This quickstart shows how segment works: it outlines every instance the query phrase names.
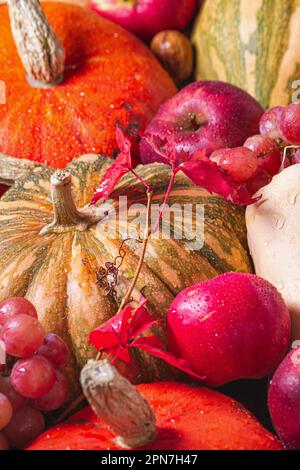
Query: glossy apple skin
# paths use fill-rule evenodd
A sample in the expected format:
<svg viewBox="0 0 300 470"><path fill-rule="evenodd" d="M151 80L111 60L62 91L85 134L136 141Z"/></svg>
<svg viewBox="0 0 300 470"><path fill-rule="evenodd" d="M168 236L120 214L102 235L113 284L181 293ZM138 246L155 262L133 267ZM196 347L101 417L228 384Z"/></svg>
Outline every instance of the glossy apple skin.
<svg viewBox="0 0 300 470"><path fill-rule="evenodd" d="M113 21L139 37L146 41L150 41L155 34L163 30L169 29L184 30L192 19L198 4L198 0L182 0L178 1L170 0L131 0L127 1L123 0L90 0L89 3L91 9L108 19Z"/></svg>
<svg viewBox="0 0 300 470"><path fill-rule="evenodd" d="M288 350L291 337L291 325L289 313L283 299L277 289L267 281L253 274L237 273L229 272L187 288L177 295L169 309L167 319L167 333L168 343L171 351L189 362L191 368L200 375L205 376L205 383L212 386L219 386L231 381L246 378L260 378L270 375L278 365Z"/></svg>
<svg viewBox="0 0 300 470"><path fill-rule="evenodd" d="M172 98L166 101L159 109L157 113L146 129L145 134L155 134L162 137L170 135L174 138L178 155L183 152L188 159L198 150L205 149L208 156L215 150L221 148L242 146L247 138L259 132L259 123L263 110L259 103L247 93L239 88L224 82L216 81L198 81L187 86L180 91ZM144 137L140 144L140 158L143 163L150 163L163 160L151 147Z"/></svg>
<svg viewBox="0 0 300 470"><path fill-rule="evenodd" d="M291 350L281 363L275 372L270 382L268 394L268 405L272 420L276 431L287 448L291 449L300 450L300 345Z"/></svg>

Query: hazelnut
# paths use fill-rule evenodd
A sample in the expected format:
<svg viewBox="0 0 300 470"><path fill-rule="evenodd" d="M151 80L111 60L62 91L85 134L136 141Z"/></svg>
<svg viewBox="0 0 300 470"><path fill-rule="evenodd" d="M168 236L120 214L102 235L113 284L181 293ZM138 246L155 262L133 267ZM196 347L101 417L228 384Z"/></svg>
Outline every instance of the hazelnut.
<svg viewBox="0 0 300 470"><path fill-rule="evenodd" d="M169 73L177 84L180 84L189 78L192 73L193 67L193 48L188 38L178 31L172 30L165 30L167 31L162 31L155 35L151 43L151 49L152 51L160 61L164 67Z"/></svg>

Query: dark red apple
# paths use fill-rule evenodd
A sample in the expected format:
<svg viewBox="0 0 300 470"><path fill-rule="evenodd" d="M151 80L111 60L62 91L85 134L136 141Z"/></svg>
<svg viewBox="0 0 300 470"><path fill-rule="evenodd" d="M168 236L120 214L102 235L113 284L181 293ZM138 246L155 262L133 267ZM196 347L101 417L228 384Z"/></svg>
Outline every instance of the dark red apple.
<svg viewBox="0 0 300 470"><path fill-rule="evenodd" d="M167 337L170 350L178 357L185 359L196 373L205 377L205 383L214 386L219 386L231 381L246 378L260 378L270 375L278 365L286 353L290 344L291 330L290 317L286 306L282 297L275 287L265 280L253 274L237 273L229 272L187 288L177 295L169 309L167 319Z"/></svg>
<svg viewBox="0 0 300 470"><path fill-rule="evenodd" d="M145 131L145 135L150 134L157 135L162 138L172 136L175 141L178 154L184 153L188 159L200 149L205 149L207 155L220 148L242 146L247 138L259 132L259 123L263 110L259 103L247 93L239 88L224 82L214 81L199 81L189 85L180 91L172 98L163 104ZM140 146L140 155L142 163L150 163L162 160L159 154L151 147L146 138L142 138Z"/></svg>
<svg viewBox="0 0 300 470"><path fill-rule="evenodd" d="M289 352L274 374L269 386L268 403L271 416L275 429L283 442L288 448L293 449L300 450L300 345Z"/></svg>
<svg viewBox="0 0 300 470"><path fill-rule="evenodd" d="M157 33L163 30L170 29L181 30L185 29L193 17L198 4L198 0L127 0L90 0L89 3L92 9L101 15L117 23L129 31L135 34L144 40L149 41Z"/></svg>

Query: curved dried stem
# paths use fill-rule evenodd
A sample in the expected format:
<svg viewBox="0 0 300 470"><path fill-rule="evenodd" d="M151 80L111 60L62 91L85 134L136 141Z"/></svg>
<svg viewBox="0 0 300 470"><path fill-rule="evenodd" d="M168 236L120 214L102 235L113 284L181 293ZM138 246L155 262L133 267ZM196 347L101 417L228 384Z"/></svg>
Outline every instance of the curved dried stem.
<svg viewBox="0 0 300 470"><path fill-rule="evenodd" d="M39 88L50 88L58 84L63 80L65 56L64 50L47 19L38 0L7 0L11 24L11 28L19 55L27 74L28 81L33 86Z"/></svg>
<svg viewBox="0 0 300 470"><path fill-rule="evenodd" d="M136 388L111 365L107 360L99 361L90 360L82 370L80 379L84 394L96 415L105 421L116 435L116 443L122 447L134 448L143 446L152 442L156 435L155 416L149 404Z"/></svg>

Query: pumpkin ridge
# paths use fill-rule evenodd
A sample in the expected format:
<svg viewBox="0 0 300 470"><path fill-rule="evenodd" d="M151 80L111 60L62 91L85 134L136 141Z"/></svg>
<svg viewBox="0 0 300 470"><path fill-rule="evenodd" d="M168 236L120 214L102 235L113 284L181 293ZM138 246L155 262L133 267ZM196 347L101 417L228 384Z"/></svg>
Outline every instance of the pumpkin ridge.
<svg viewBox="0 0 300 470"><path fill-rule="evenodd" d="M1 259L0 266L3 278L7 278L9 282L9 289L5 291L5 285L0 285L0 297L5 299L13 295L16 296L25 296L29 286L35 273L40 267L42 265L47 253L47 243L40 247L36 238L38 248L32 248L32 238L18 250L18 244L20 247L21 243L20 241L17 245L14 241L13 248L14 246L13 252L8 248L3 252L1 252ZM28 258L30 261L30 257L32 257L28 267L23 269L22 274L20 277L15 279L18 273L18 269L15 269L12 273L12 277L8 278L7 274L8 268L12 265L17 263L17 268L25 262ZM16 290L15 285L18 278L22 282L21 286L18 285ZM5 264L7 260L6 257L9 257L9 263ZM4 267L1 267L3 263ZM12 291L15 294L11 294Z"/></svg>
<svg viewBox="0 0 300 470"><path fill-rule="evenodd" d="M39 313L39 319L46 332L51 332L55 331L66 343L69 349L70 355L67 367L64 371L70 384L70 399L74 398L79 392L79 388L76 379L76 370L79 374L79 369L76 364L74 347L70 340L67 313L67 296L63 295L64 289L66 291L68 266L66 259L71 248L74 235L69 232L57 235L49 245L46 255L43 262L35 272L26 293L26 297L35 305ZM59 315L60 310L64 312L64 315ZM47 302L43 301L47 296Z"/></svg>
<svg viewBox="0 0 300 470"><path fill-rule="evenodd" d="M88 357L92 357L96 354L94 348L87 343L87 339L90 332L104 321L103 314L105 319L110 318L110 314L104 314L116 308L111 301L99 287L97 283L96 275L92 259L89 255L89 248L86 241L89 234L85 232L76 232L72 240L70 263L67 279L67 299L66 308L69 334L72 342L72 348L81 367L84 365ZM92 310L90 303L94 306Z"/></svg>

